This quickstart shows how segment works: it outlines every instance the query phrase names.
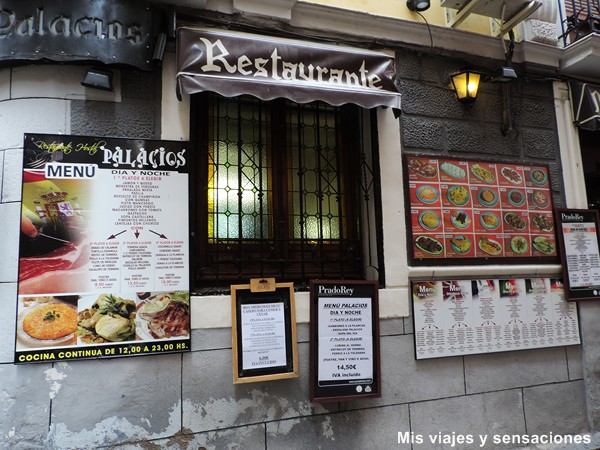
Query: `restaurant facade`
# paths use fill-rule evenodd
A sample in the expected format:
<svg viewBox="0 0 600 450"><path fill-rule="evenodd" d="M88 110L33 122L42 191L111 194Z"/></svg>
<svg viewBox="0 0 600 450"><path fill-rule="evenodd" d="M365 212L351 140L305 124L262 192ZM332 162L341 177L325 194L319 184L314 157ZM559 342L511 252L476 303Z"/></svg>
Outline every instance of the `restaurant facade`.
<svg viewBox="0 0 600 450"><path fill-rule="evenodd" d="M103 2L5 2L0 5L0 227L0 282L3 342L0 346L1 442L3 448L370 448L503 448L592 445L600 431L599 306L592 233L574 255L587 255L573 268L573 244L559 234L573 213L596 221L594 140L598 110L597 65L585 58L598 45L596 33L563 41L562 14L576 14L559 3L514 1L502 12L447 0L424 9L411 2L264 1ZM73 329L61 333L54 328L71 314ZM478 88L458 84L476 79Z"/></svg>

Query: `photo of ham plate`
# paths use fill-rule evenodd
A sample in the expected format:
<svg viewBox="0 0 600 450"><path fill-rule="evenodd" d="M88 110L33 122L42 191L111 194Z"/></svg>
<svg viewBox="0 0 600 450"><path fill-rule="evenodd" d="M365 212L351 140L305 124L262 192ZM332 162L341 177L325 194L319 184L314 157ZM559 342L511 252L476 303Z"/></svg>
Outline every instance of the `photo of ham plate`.
<svg viewBox="0 0 600 450"><path fill-rule="evenodd" d="M47 179L43 170L26 169L23 174L22 206L22 223L19 256L19 295L39 295L72 294L88 291L89 276L88 265L90 257L90 248L88 238L88 227L90 223L90 208L93 183L87 180L73 179ZM23 232L23 224L30 224L28 232Z"/></svg>
<svg viewBox="0 0 600 450"><path fill-rule="evenodd" d="M139 338L143 340L165 339L174 338L185 337L189 336L190 332L189 295L187 292L169 292L152 294L144 293L138 293L138 298L142 301L138 304L137 313L137 333Z"/></svg>
<svg viewBox="0 0 600 450"><path fill-rule="evenodd" d="M88 270L87 265L89 261L89 245L80 243L81 244L66 244L44 255L27 257L21 257L19 263L19 295L34 295L54 293L74 293L85 291L88 287Z"/></svg>

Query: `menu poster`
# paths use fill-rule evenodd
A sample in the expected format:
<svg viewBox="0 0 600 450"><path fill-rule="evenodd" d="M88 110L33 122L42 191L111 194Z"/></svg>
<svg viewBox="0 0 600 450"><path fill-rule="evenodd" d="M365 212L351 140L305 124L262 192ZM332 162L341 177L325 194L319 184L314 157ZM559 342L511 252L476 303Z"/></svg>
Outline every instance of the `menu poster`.
<svg viewBox="0 0 600 450"><path fill-rule="evenodd" d="M416 155L404 155L407 204L410 212L409 235L411 265L444 264L472 264L487 260L497 262L556 262L557 257L552 209L552 199L548 168L541 165L529 166L521 164L464 160Z"/></svg>
<svg viewBox="0 0 600 450"><path fill-rule="evenodd" d="M571 301L600 299L600 261L599 238L599 213L595 210L563 209L556 211L556 220L563 273L566 289L566 300Z"/></svg>
<svg viewBox="0 0 600 450"><path fill-rule="evenodd" d="M232 305L233 381L235 384L298 377L298 359L296 339L296 328L293 283L275 283L275 279L265 279L260 283L254 283L254 279L249 285L231 285Z"/></svg>
<svg viewBox="0 0 600 450"><path fill-rule="evenodd" d="M323 402L356 399L368 397L380 397L380 376L378 302L378 287L376 281L311 281L310 290L311 327L310 358L310 397L312 402Z"/></svg>
<svg viewBox="0 0 600 450"><path fill-rule="evenodd" d="M188 240L188 172L186 143L181 142L38 134L25 134L24 149L16 327L15 363L22 363L168 353L190 350L190 318Z"/></svg>
<svg viewBox="0 0 600 450"><path fill-rule="evenodd" d="M448 280L444 281L415 281L411 283L414 316L416 359L421 359L476 354L580 344L576 304L565 302L563 282L558 279L542 278L510 279Z"/></svg>

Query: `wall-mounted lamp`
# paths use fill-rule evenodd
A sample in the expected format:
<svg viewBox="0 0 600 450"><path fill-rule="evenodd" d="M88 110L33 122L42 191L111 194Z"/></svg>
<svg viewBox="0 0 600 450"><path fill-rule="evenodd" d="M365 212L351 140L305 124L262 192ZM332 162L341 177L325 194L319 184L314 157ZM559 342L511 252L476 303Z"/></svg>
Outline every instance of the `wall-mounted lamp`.
<svg viewBox="0 0 600 450"><path fill-rule="evenodd" d="M80 83L84 86L113 92L113 74L111 71L99 69L88 69L85 73L83 81Z"/></svg>
<svg viewBox="0 0 600 450"><path fill-rule="evenodd" d="M418 12L427 10L430 6L430 0L407 0L407 7L412 11L416 11Z"/></svg>
<svg viewBox="0 0 600 450"><path fill-rule="evenodd" d="M455 91L458 100L466 106L471 106L476 99L481 75L477 73L466 70L456 74L451 77L453 87Z"/></svg>

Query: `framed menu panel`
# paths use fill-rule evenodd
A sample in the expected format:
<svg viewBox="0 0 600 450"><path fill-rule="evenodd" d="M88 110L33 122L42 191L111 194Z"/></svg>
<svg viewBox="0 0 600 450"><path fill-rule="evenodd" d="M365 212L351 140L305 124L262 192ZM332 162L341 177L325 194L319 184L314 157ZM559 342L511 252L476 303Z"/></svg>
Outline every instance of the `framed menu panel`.
<svg viewBox="0 0 600 450"><path fill-rule="evenodd" d="M43 362L155 354L189 351L191 346L188 243L188 181L187 142L172 141L46 134L25 134L24 139L15 354L14 363Z"/></svg>
<svg viewBox="0 0 600 450"><path fill-rule="evenodd" d="M310 360L310 399L314 402L323 402L356 399L367 397L380 397L379 315L378 310L378 287L376 281L310 281L310 315L311 319Z"/></svg>
<svg viewBox="0 0 600 450"><path fill-rule="evenodd" d="M600 260L599 237L599 213L595 210L563 209L556 211L557 234L562 263L563 277L565 281L566 299L570 301L600 299Z"/></svg>
<svg viewBox="0 0 600 450"><path fill-rule="evenodd" d="M407 203L410 212L409 235L409 254L412 265L474 264L486 260L496 263L554 263L558 262L554 229L553 207L548 168L543 165L529 165L433 157L421 155L404 155L404 161Z"/></svg>
<svg viewBox="0 0 600 450"><path fill-rule="evenodd" d="M414 316L416 359L421 359L550 347L580 344L576 304L565 301L565 288L561 279L543 278L448 280L440 281L415 281L411 283Z"/></svg>
<svg viewBox="0 0 600 450"><path fill-rule="evenodd" d="M232 307L233 380L235 384L298 377L298 362L294 295L293 290L293 283L275 283L274 279L257 279L246 285L231 285Z"/></svg>

